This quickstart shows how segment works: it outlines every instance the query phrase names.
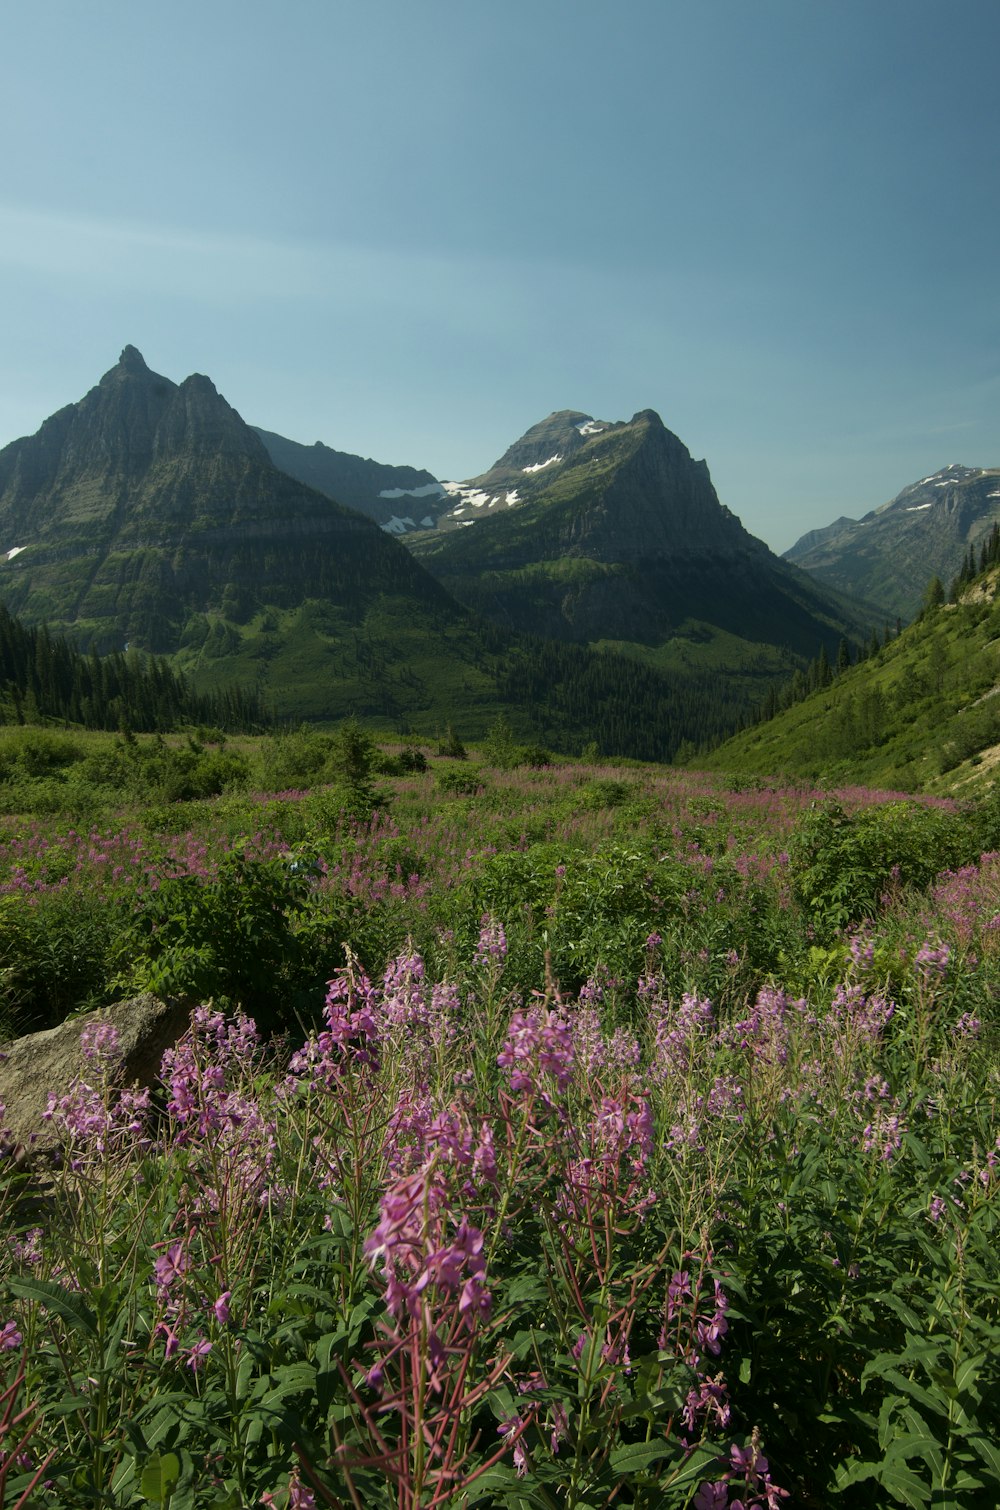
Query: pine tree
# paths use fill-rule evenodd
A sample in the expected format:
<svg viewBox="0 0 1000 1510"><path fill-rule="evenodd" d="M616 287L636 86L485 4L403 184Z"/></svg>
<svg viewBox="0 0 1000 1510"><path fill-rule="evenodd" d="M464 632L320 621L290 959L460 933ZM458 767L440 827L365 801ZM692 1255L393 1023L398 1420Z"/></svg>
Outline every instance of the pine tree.
<svg viewBox="0 0 1000 1510"><path fill-rule="evenodd" d="M933 612L943 606L945 601L945 592L939 576L935 575L928 584L924 594L923 605L923 612Z"/></svg>

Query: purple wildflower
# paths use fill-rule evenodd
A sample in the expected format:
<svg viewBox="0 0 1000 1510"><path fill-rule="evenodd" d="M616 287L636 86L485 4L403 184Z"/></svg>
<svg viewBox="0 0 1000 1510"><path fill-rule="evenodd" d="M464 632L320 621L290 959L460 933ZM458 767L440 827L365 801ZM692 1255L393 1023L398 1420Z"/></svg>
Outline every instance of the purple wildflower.
<svg viewBox="0 0 1000 1510"><path fill-rule="evenodd" d="M13 1321L8 1321L0 1331L0 1351L11 1351L21 1347L23 1340L23 1336Z"/></svg>
<svg viewBox="0 0 1000 1510"><path fill-rule="evenodd" d="M481 918L480 933L474 957L474 965L481 967L491 965L495 968L501 967L507 956L508 948L505 931L502 924L486 912Z"/></svg>

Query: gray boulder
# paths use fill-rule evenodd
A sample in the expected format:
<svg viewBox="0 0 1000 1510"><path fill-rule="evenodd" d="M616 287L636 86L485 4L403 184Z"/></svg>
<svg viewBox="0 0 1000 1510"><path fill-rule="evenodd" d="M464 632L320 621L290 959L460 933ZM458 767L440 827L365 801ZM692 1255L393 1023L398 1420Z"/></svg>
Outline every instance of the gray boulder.
<svg viewBox="0 0 1000 1510"><path fill-rule="evenodd" d="M0 1128L0 1139L9 1151L13 1143L17 1163L35 1165L49 1162L58 1155L59 1137L52 1124L44 1120L50 1092L62 1097L76 1078L88 1079L88 1065L81 1050L81 1035L88 1026L106 1023L117 1028L119 1050L114 1062L114 1081L121 1086L153 1086L157 1081L162 1054L180 1039L190 1020L191 1002L184 999L161 1000L148 992L100 1010L76 1017L48 1030L33 1033L0 1045L0 1102L6 1109Z"/></svg>

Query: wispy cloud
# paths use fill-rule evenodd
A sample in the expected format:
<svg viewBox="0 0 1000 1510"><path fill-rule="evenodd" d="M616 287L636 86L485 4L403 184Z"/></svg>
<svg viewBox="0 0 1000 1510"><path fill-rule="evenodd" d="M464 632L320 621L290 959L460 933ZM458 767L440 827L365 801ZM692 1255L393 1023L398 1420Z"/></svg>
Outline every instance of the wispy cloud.
<svg viewBox="0 0 1000 1510"><path fill-rule="evenodd" d="M264 302L308 304L318 311L342 310L353 317L360 313L396 311L401 317L463 323L481 329L495 320L501 329L503 316L490 302L491 289L507 304L532 283L530 271L505 264L489 254L452 256L411 246L403 229L394 245L368 245L347 240L294 240L48 211L0 202L0 267L67 288L192 301L223 308Z"/></svg>
<svg viewBox="0 0 1000 1510"><path fill-rule="evenodd" d="M0 203L0 265L76 286L83 284L122 291L148 290L161 294L231 303L265 295L274 298L313 294L321 259L290 243L258 237L207 232L125 220L49 212Z"/></svg>

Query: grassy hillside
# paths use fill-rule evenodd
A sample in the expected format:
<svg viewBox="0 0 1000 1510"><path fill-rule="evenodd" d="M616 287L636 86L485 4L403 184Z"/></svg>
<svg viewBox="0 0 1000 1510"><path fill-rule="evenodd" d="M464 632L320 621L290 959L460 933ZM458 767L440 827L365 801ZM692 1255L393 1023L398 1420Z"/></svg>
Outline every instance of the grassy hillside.
<svg viewBox="0 0 1000 1510"><path fill-rule="evenodd" d="M841 672L831 682L770 720L735 736L699 762L710 768L759 775L786 775L828 782L851 780L908 791L973 793L992 780L1000 754L1000 568L993 567L969 586L958 603L933 608L874 656Z"/></svg>

